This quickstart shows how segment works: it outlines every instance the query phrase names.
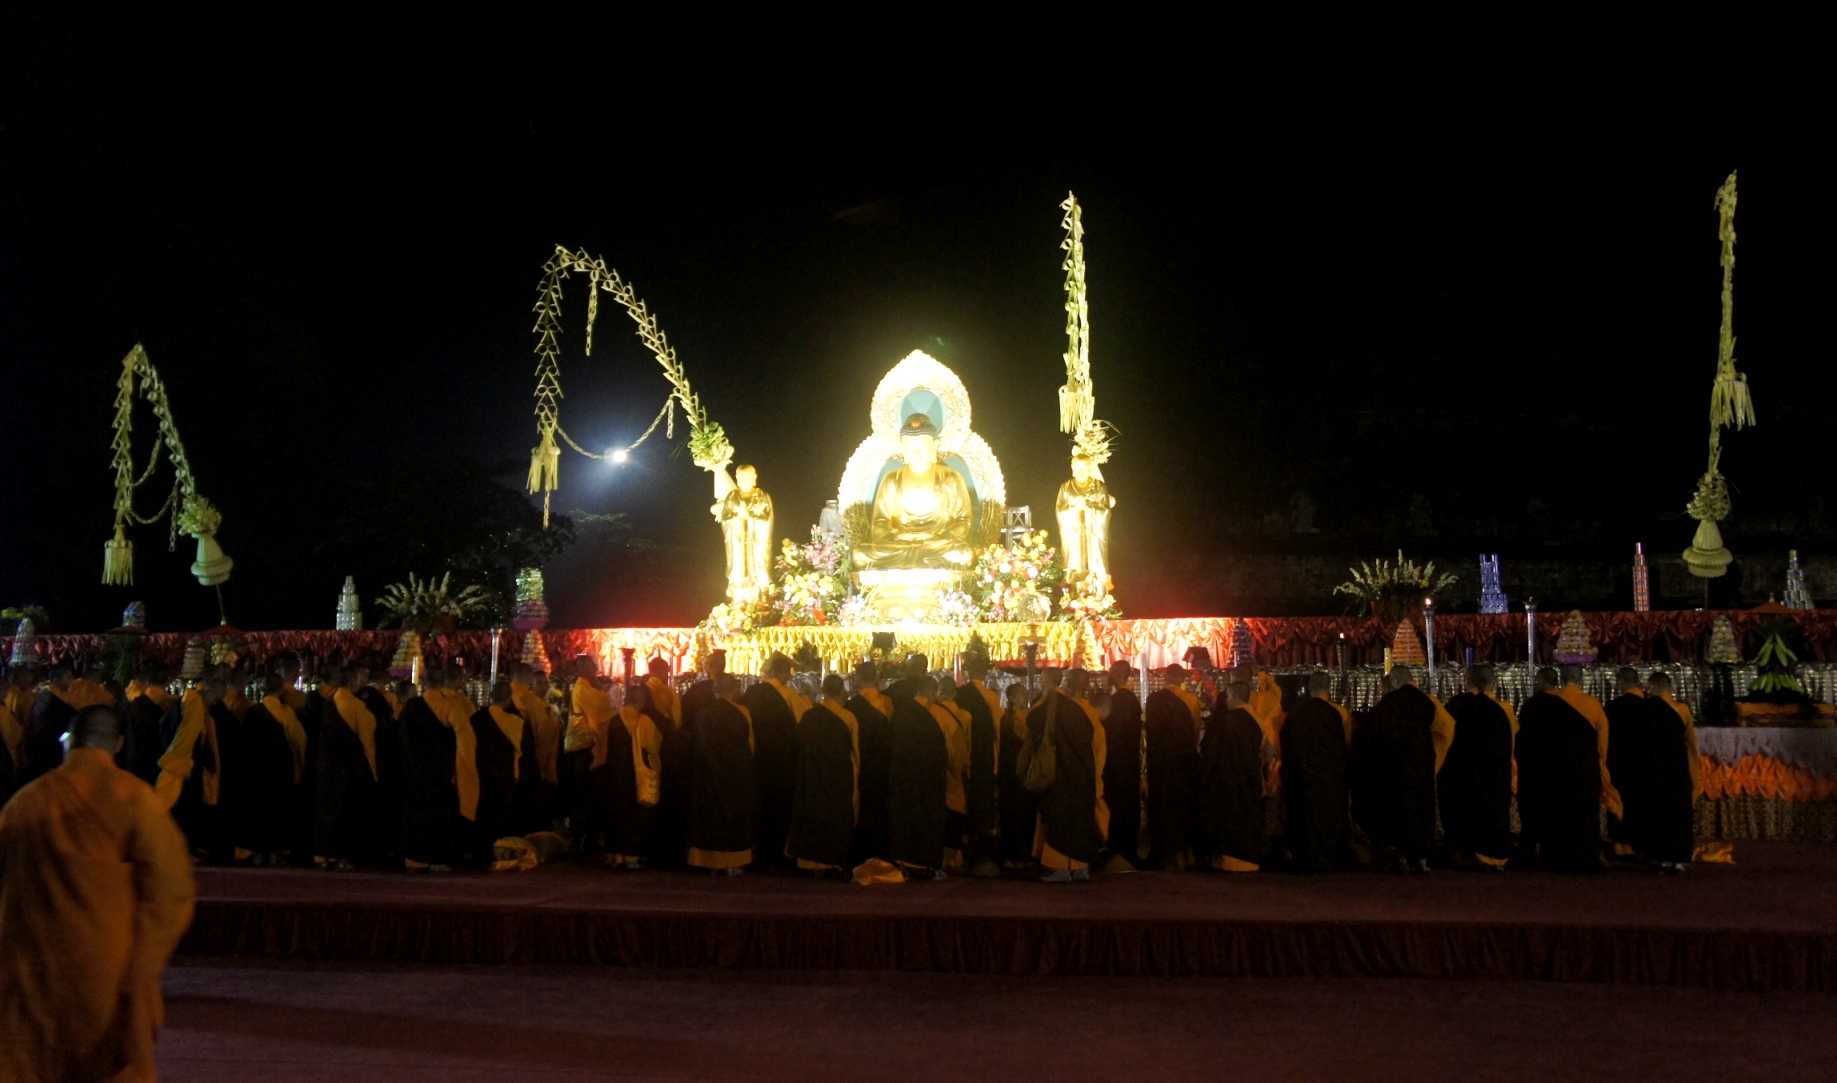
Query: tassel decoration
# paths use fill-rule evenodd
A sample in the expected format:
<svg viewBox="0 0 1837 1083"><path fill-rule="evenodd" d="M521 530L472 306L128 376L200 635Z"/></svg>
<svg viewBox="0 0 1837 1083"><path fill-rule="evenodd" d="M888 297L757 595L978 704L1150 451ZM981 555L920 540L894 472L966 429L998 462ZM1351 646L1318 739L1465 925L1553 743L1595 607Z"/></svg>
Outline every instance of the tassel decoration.
<svg viewBox="0 0 1837 1083"><path fill-rule="evenodd" d="M104 585L132 585L134 581L133 544L125 535L124 526L117 522L114 538L105 544L105 563L103 581Z"/></svg>

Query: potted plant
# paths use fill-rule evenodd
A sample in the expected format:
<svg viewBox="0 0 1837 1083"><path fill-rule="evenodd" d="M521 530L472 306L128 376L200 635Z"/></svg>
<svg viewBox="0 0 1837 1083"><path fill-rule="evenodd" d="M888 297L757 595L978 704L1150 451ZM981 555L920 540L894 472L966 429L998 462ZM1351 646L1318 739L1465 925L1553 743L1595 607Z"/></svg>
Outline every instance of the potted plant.
<svg viewBox="0 0 1837 1083"><path fill-rule="evenodd" d="M386 614L379 626L396 625L424 636L430 634L452 634L460 620L488 606L492 600L490 594L478 585L468 585L453 591L448 571L438 583L430 579L423 581L410 572L407 582L387 585L376 603Z"/></svg>
<svg viewBox="0 0 1837 1083"><path fill-rule="evenodd" d="M1332 588L1334 594L1346 594L1368 605L1373 616L1388 621L1401 621L1428 596L1446 592L1456 584L1458 578L1450 572L1437 575L1433 561L1420 566L1405 558L1400 549L1394 564L1381 558L1349 570L1351 579Z"/></svg>

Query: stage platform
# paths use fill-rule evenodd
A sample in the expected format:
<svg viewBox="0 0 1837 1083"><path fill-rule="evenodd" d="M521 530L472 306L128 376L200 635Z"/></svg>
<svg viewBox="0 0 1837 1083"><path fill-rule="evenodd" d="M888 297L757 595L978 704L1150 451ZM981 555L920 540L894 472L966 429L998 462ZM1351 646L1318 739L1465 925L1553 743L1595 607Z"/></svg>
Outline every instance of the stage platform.
<svg viewBox="0 0 1837 1083"><path fill-rule="evenodd" d="M1684 985L1721 988L1837 991L1837 847L1757 842L1737 845L1737 866L1694 866L1682 877L1620 871L1593 877L1439 871L1425 878L1358 872L1316 878L1282 874L1144 873L1108 876L1084 886L966 880L867 887L764 874L725 879L684 871L618 872L566 860L526 873L419 874L206 868L198 871L199 906L182 955L450 964L591 964L645 968L823 969L1132 977L1518 979Z"/></svg>

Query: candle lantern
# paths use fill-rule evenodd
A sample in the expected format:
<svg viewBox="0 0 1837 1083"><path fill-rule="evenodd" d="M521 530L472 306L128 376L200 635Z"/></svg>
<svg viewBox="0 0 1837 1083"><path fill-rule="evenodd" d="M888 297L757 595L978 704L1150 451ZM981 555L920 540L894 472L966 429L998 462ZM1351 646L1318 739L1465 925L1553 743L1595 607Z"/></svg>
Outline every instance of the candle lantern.
<svg viewBox="0 0 1837 1083"><path fill-rule="evenodd" d="M1536 641L1536 603L1534 598L1527 598L1525 605L1526 622L1527 662L1527 670L1534 670L1537 664Z"/></svg>
<svg viewBox="0 0 1837 1083"><path fill-rule="evenodd" d="M1650 610L1649 569L1642 543L1636 543L1636 552L1633 570L1633 607L1636 612L1646 612Z"/></svg>
<svg viewBox="0 0 1837 1083"><path fill-rule="evenodd" d="M1435 636L1435 608L1432 597L1425 597L1423 605L1426 651L1427 683L1431 694L1434 694L1435 684L1436 651Z"/></svg>

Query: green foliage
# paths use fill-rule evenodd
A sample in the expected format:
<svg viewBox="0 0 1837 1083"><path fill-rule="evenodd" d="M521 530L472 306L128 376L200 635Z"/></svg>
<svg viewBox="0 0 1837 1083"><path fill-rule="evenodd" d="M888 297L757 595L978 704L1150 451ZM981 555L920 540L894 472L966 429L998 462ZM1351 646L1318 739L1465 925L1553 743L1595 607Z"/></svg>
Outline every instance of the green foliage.
<svg viewBox="0 0 1837 1083"><path fill-rule="evenodd" d="M1787 636L1794 629L1785 622L1773 622L1766 627L1762 644L1755 660L1759 672L1752 686L1753 691L1763 694L1785 693L1801 696L1805 695L1803 686L1793 673L1790 667L1798 661L1798 655L1788 646Z"/></svg>
<svg viewBox="0 0 1837 1083"><path fill-rule="evenodd" d="M145 637L141 635L124 633L110 636L99 653L98 662L105 678L124 686L136 676L146 643Z"/></svg>
<svg viewBox="0 0 1837 1083"><path fill-rule="evenodd" d="M20 621L29 618L36 634L44 634L52 630L47 611L36 604L0 609L0 634L13 635Z"/></svg>
<svg viewBox="0 0 1837 1083"><path fill-rule="evenodd" d="M392 623L425 634L449 618L455 623L488 610L492 601L490 593L477 585L467 585L454 590L451 585L452 572L448 571L437 584L433 579L421 580L411 572L406 583L388 584L376 603L386 614L378 627L385 627Z"/></svg>
<svg viewBox="0 0 1837 1083"><path fill-rule="evenodd" d="M1437 575L1432 561L1420 566L1409 560L1398 550L1395 564L1381 558L1349 570L1351 578L1333 588L1333 593L1350 595L1357 601L1375 605L1386 619L1397 620L1427 596L1445 593L1457 584L1458 578L1450 572Z"/></svg>

